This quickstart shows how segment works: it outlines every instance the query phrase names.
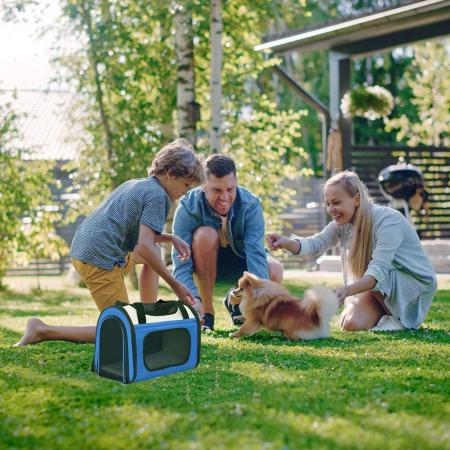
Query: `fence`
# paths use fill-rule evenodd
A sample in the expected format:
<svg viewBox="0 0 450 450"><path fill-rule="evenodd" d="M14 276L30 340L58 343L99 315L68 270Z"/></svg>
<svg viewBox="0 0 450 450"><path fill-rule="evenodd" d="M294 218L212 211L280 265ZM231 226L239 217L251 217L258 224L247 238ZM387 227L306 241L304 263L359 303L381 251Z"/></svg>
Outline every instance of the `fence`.
<svg viewBox="0 0 450 450"><path fill-rule="evenodd" d="M412 214L415 225L421 239L450 239L450 148L422 146L412 148L389 146L351 146L351 165L365 182L372 196L377 203L386 204L387 200L382 195L379 189L377 178L380 171L388 165L396 164L401 157L406 163L410 163L419 168L423 174L425 181L426 189L429 193L428 208L426 212L417 213L413 211Z"/></svg>
<svg viewBox="0 0 450 450"><path fill-rule="evenodd" d="M425 214L412 212L413 219L421 239L450 239L450 148L422 146L413 148L389 146L359 146L351 147L351 165L368 187L371 195L377 203L386 204L387 202L380 191L377 178L380 171L388 165L396 164L400 158L416 166L422 171L429 196L429 207ZM285 234L293 233L303 236L309 236L319 231L326 224L326 217L324 213L321 193L323 180L315 178L301 178L286 184L296 189L296 206L282 215L287 225L284 230ZM7 275L11 276L36 275L61 275L70 265L70 257L63 257L56 261L44 260L34 261L27 267L23 268L17 267L8 271ZM282 255L278 257L288 266L296 267L300 264L298 259ZM306 266L313 264L313 260L306 260L302 262Z"/></svg>
<svg viewBox="0 0 450 450"><path fill-rule="evenodd" d="M70 266L70 256L61 256L58 260L40 259L32 260L28 265L23 267L19 266L10 268L5 275L10 276L47 276L62 275Z"/></svg>

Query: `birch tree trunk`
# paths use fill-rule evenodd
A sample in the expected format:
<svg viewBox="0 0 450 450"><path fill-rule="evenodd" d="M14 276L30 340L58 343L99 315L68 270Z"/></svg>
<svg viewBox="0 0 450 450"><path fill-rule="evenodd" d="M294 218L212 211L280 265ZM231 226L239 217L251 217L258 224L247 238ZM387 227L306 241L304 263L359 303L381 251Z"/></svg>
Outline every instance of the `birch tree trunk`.
<svg viewBox="0 0 450 450"><path fill-rule="evenodd" d="M221 83L222 61L222 32L223 28L222 21L222 7L221 0L211 0L211 17L210 28L211 50L211 64L210 91L211 126L210 139L211 149L213 153L217 153L221 151L221 104L222 96Z"/></svg>
<svg viewBox="0 0 450 450"><path fill-rule="evenodd" d="M195 87L194 64L193 42L192 19L192 12L186 6L186 2L177 2L173 4L174 14L174 20L176 35L177 77L177 96L178 128L179 136L187 138L194 146L196 142L196 121L198 120L197 111L197 105L195 101Z"/></svg>
<svg viewBox="0 0 450 450"><path fill-rule="evenodd" d="M98 68L99 59L97 55L97 45L95 35L93 30L91 12L90 6L85 3L82 4L83 20L85 24L89 42L88 51L89 60L94 73L95 89L96 87L95 94L96 100L99 111L101 122L105 135L108 160L108 164L111 161L114 154L113 143L113 136L109 121L109 119L104 100L104 94L100 74Z"/></svg>

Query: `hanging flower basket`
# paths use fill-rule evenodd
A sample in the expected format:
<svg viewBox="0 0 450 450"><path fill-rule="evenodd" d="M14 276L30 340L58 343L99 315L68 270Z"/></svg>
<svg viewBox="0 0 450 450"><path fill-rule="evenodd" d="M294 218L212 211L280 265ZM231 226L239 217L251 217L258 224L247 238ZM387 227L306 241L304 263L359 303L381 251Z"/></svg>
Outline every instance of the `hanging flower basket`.
<svg viewBox="0 0 450 450"><path fill-rule="evenodd" d="M364 117L370 120L374 120L389 115L393 109L394 101L392 94L386 89L380 86L377 85L373 86L361 86L345 94L341 101L341 111L346 116L357 116Z"/></svg>

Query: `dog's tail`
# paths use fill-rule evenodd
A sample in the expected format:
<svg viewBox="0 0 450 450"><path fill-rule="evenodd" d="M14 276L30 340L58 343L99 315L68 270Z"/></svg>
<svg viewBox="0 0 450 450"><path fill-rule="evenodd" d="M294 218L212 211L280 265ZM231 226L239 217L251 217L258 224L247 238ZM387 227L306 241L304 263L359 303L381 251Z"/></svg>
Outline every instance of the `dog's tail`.
<svg viewBox="0 0 450 450"><path fill-rule="evenodd" d="M324 286L316 286L308 289L305 293L302 303L306 311L311 311L316 308L322 323L326 325L338 310L338 301L336 296L332 289Z"/></svg>

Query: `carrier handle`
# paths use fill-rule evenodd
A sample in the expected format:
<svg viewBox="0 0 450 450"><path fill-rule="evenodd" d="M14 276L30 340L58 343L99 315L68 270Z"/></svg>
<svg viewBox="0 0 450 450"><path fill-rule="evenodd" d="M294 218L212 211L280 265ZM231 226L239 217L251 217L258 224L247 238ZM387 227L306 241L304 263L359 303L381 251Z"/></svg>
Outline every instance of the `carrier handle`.
<svg viewBox="0 0 450 450"><path fill-rule="evenodd" d="M132 306L136 309L138 321L139 324L145 324L146 322L146 317L144 309L144 305L141 303L134 303L130 305Z"/></svg>
<svg viewBox="0 0 450 450"><path fill-rule="evenodd" d="M135 309L137 313L138 323L141 324L145 324L146 322L146 318L143 304L141 303L132 303L132 304L125 302L121 301L117 301L115 305L123 307L127 306L131 306Z"/></svg>
<svg viewBox="0 0 450 450"><path fill-rule="evenodd" d="M138 323L141 324L146 324L146 313L145 308L143 303L139 302L133 303L131 304L119 301L115 303L120 306L131 306L135 309L137 313ZM184 320L189 318L188 312L186 310L186 306L183 301L177 301L175 302ZM162 300L158 300L157 302L153 304L155 310L161 310L163 306L166 302ZM163 315L165 314L160 314Z"/></svg>
<svg viewBox="0 0 450 450"><path fill-rule="evenodd" d="M188 319L189 317L189 316L186 310L186 306L184 302L182 301L178 301L178 303L179 309L182 315L183 319Z"/></svg>

